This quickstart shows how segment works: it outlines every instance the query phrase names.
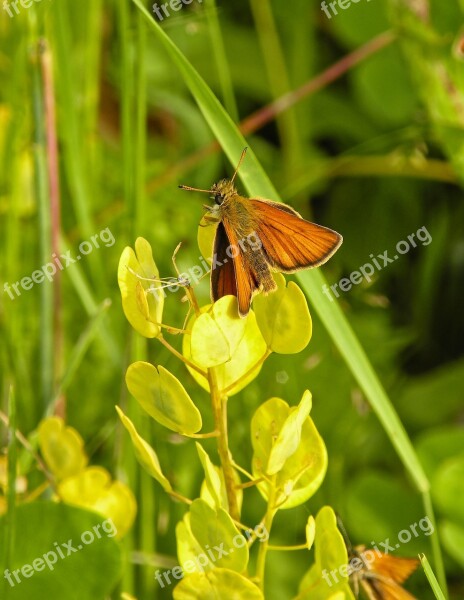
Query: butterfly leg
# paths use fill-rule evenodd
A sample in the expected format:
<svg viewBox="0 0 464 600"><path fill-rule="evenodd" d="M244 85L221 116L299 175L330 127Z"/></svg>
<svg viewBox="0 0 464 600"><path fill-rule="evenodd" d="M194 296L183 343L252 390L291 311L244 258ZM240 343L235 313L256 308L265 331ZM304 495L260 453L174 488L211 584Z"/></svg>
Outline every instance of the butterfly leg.
<svg viewBox="0 0 464 600"><path fill-rule="evenodd" d="M185 318L183 326L183 330L187 331L186 330L186 327L192 310L192 306L190 304L189 309Z"/></svg>

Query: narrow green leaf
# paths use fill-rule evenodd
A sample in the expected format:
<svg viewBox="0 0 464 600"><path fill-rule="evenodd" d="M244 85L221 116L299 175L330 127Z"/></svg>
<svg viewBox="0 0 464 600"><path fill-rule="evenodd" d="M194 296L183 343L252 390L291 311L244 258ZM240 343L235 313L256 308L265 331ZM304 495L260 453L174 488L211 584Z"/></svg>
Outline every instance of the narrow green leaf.
<svg viewBox="0 0 464 600"><path fill-rule="evenodd" d="M204 553L208 555L214 568L227 568L239 572L244 571L248 563L249 554L246 540L238 530L228 513L222 508L215 510L202 499L196 499L190 507L190 521L191 531L202 548ZM212 549L210 554L208 548ZM221 549L220 553L217 548Z"/></svg>
<svg viewBox="0 0 464 600"><path fill-rule="evenodd" d="M96 313L90 320L88 324L80 336L71 353L66 366L65 371L52 400L49 405L47 412L48 416L53 414L56 404L61 396L65 393L72 382L88 349L98 332L103 322L103 318L111 305L111 299L106 299L98 308Z"/></svg>
<svg viewBox="0 0 464 600"><path fill-rule="evenodd" d="M15 524L17 506L16 505L16 488L17 466L17 450L16 427L16 404L15 391L11 383L8 392L8 411L9 415L8 440L7 465L7 482L8 486L7 493L7 512L5 518L5 526L3 530L3 536L0 531L0 539L3 539L2 548L0 548L0 560L4 560L4 564L10 564L11 559L14 552L17 532Z"/></svg>
<svg viewBox="0 0 464 600"><path fill-rule="evenodd" d="M239 118L236 100L233 86L232 77L227 59L221 27L216 4L216 0L207 0L207 7L205 11L211 40L212 51L214 56L223 99L227 112L231 115L234 121L238 122Z"/></svg>
<svg viewBox="0 0 464 600"><path fill-rule="evenodd" d="M310 392L306 390L298 407L290 409L289 415L284 422L275 442L271 450L267 470L268 475L274 475L282 468L288 458L294 454L300 445L303 425L310 412L312 404L312 397Z"/></svg>
<svg viewBox="0 0 464 600"><path fill-rule="evenodd" d="M429 562L425 554L419 556L422 566L435 596L436 600L446 600L444 595L434 574Z"/></svg>
<svg viewBox="0 0 464 600"><path fill-rule="evenodd" d="M311 549L315 539L316 525L314 517L311 514L308 518L308 520L305 528L306 542L308 550Z"/></svg>
<svg viewBox="0 0 464 600"><path fill-rule="evenodd" d="M179 521L176 526L177 555L181 566L185 575L200 572L211 569L211 563L209 558L204 554L201 546L195 538L191 530L190 521L190 513L186 513L182 521Z"/></svg>
<svg viewBox="0 0 464 600"><path fill-rule="evenodd" d="M205 473L205 480L207 488L214 502L216 508L222 507L222 495L221 490L222 486L221 479L212 462L209 456L198 441L196 444L198 454Z"/></svg>
<svg viewBox="0 0 464 600"><path fill-rule="evenodd" d="M34 68L32 72L34 123L35 136L34 143L35 189L38 207L40 234L40 258L43 265L47 264L52 253L51 238L50 196L47 162L47 154L45 122L44 90L40 65L40 61L37 56L34 61ZM54 348L54 304L53 287L49 285L42 285L40 289L40 369L42 402L45 410L52 396L55 373ZM31 37L37 45L37 51L39 53L38 34L35 30L38 22L31 20L33 32Z"/></svg>
<svg viewBox="0 0 464 600"><path fill-rule="evenodd" d="M354 596L350 589L347 574L348 554L343 537L338 529L336 516L332 508L328 506L323 506L315 518L315 562L303 578L299 587L299 593L295 600L330 600L337 598L337 594L343 594L341 597L347 600L354 600ZM336 575L333 577L331 571Z"/></svg>
<svg viewBox="0 0 464 600"><path fill-rule="evenodd" d="M173 490L169 481L162 472L158 458L154 450L137 432L131 420L116 406L116 409L121 420L131 437L137 459L140 464L147 472L150 475L160 483L164 490L169 493Z"/></svg>
<svg viewBox="0 0 464 600"><path fill-rule="evenodd" d="M276 489L277 503L280 509L292 508L304 502L314 494L322 483L327 467L327 453L324 443L308 413L310 408L310 394L306 393L299 409L292 409L282 399L272 398L259 407L252 418L251 435L254 452L252 466L254 476L258 478L267 475L276 440L282 439L271 463L271 470L280 467L273 481ZM302 420L299 442L296 449L288 434L295 426L295 418L297 431ZM258 483L258 490L266 499L270 496L269 482ZM280 433L285 425L286 430L280 439Z"/></svg>

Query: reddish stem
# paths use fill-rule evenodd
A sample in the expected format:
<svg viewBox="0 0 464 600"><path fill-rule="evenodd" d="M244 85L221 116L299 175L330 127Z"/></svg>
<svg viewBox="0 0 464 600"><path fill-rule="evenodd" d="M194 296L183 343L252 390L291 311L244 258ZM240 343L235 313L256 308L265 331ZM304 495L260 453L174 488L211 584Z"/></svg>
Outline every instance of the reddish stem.
<svg viewBox="0 0 464 600"><path fill-rule="evenodd" d="M397 38L393 32L388 31L381 34L335 63L323 72L304 84L299 88L286 94L247 117L240 123L239 128L243 135L248 135L256 131L305 98L333 82L359 63L392 43ZM147 192L152 193L180 174L188 171L221 148L218 142L214 141L195 152L164 172L162 176L152 181L148 186Z"/></svg>
<svg viewBox="0 0 464 600"><path fill-rule="evenodd" d="M61 211L58 146L56 127L56 107L55 103L52 56L46 40L42 39L39 43L40 57L42 72L44 95L46 138L48 172L50 196L51 234L52 258L59 257L60 245ZM63 339L61 305L61 272L58 268L53 280L54 304L54 329L55 373L58 378L61 373ZM65 403L63 397L55 408L55 413L65 418Z"/></svg>

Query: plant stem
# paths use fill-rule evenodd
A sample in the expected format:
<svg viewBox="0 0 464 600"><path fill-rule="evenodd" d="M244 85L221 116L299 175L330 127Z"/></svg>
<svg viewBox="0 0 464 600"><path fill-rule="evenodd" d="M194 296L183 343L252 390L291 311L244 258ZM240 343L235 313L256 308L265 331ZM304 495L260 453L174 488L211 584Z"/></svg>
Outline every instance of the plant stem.
<svg viewBox="0 0 464 600"><path fill-rule="evenodd" d="M239 513L234 474L234 470L228 446L227 413L227 397L219 391L216 372L214 368L210 368L207 373L200 368L181 354L174 348L160 335L159 341L179 359L206 378L208 379L210 390L215 427L215 432L211 434L202 435L202 437L217 437L218 451L224 475L230 514L233 520L239 521L240 514ZM189 285L186 289L188 297L196 315L200 315L201 311L193 289ZM177 249L173 257L173 262L177 273L179 274L175 260Z"/></svg>
<svg viewBox="0 0 464 600"><path fill-rule="evenodd" d="M425 180L440 181L454 184L458 184L458 178L453 166L444 161L432 159L417 163L402 156L400 162L395 155L389 155L378 155L366 156L356 155L344 156L318 162L312 165L311 172L295 179L283 190L282 195L286 198L290 198L302 192L322 179L345 177L394 177L415 178Z"/></svg>
<svg viewBox="0 0 464 600"><path fill-rule="evenodd" d="M54 391L54 396L50 403L46 412L47 417L57 413L56 408L60 398L63 398L69 386L73 380L91 343L97 334L104 316L111 305L111 300L106 298L100 306L96 314L92 317L73 348L69 357L67 366L61 378Z"/></svg>
<svg viewBox="0 0 464 600"><path fill-rule="evenodd" d="M259 581L260 590L264 590L264 585L265 565L267 552L269 549L269 534L272 527L273 520L277 510L274 505L275 503L275 482L276 476L274 476L269 487L268 505L266 514L263 521L264 528L268 533L267 539L263 541L259 547L259 550L257 560L256 575Z"/></svg>
<svg viewBox="0 0 464 600"><path fill-rule="evenodd" d="M160 335L157 339L173 354L183 362L199 373L201 375L206 378L208 378L208 374L190 360L186 358L180 353L172 346Z"/></svg>
<svg viewBox="0 0 464 600"><path fill-rule="evenodd" d="M135 95L134 103L135 115L134 122L136 134L135 138L134 159L134 178L133 231L134 237L147 230L149 221L147 214L148 209L147 196L145 191L146 183L147 141L147 75L145 62L147 41L147 29L146 24L141 14L137 14L136 21L137 45L136 43L137 59L134 67L135 75L135 81L133 81L133 87L135 94L130 95L126 101L131 102L131 96Z"/></svg>
<svg viewBox="0 0 464 600"><path fill-rule="evenodd" d="M219 434L217 439L218 446L218 450L224 475L230 514L233 519L238 520L240 516L238 506L235 483L234 471L228 445L227 414L226 406L227 398L220 393L217 382L217 376L214 367L208 370L208 378L211 396L215 427Z"/></svg>
<svg viewBox="0 0 464 600"><path fill-rule="evenodd" d="M234 388L247 378L259 367L263 364L268 357L272 354L271 350L267 349L263 356L244 374L238 379L234 382L222 390L222 395L226 395Z"/></svg>
<svg viewBox="0 0 464 600"><path fill-rule="evenodd" d="M269 0L250 0L250 7L255 22L258 39L260 43L270 89L274 101L286 95L291 89L285 56ZM276 115L276 123L281 143L284 166L289 177L295 174L295 170L302 155L299 134L299 127L294 110L289 110Z"/></svg>
<svg viewBox="0 0 464 600"><path fill-rule="evenodd" d="M192 504L192 500L172 490L169 493L170 496L181 502L185 503L189 505Z"/></svg>
<svg viewBox="0 0 464 600"><path fill-rule="evenodd" d="M0 555L0 558L4 564L11 564L15 542L16 488L17 460L16 416L16 402L14 389L12 384L10 384L8 394L9 427L8 434L7 465L7 490L6 494L7 504L7 510L4 530L3 551Z"/></svg>
<svg viewBox="0 0 464 600"><path fill-rule="evenodd" d="M45 117L45 141L46 145L50 201L51 247L55 256L59 256L60 246L61 210L58 147L56 124L55 91L53 76L53 62L51 52L46 40L41 40L41 46L40 57L42 73ZM55 361L54 368L54 389L62 374L63 366L63 341L61 287L61 271L58 269L53 278L53 344ZM63 394L61 404L56 403L54 407L59 409L57 413L65 419L66 409L65 397Z"/></svg>
<svg viewBox="0 0 464 600"><path fill-rule="evenodd" d="M34 148L35 176L35 187L39 216L40 240L40 255L43 265L49 261L52 253L51 238L50 205L49 201L50 197L47 162L46 133L44 123L44 91L40 58L42 50L42 44L34 39L35 49L33 60L33 84L35 141ZM54 372L55 362L53 348L54 339L53 334L54 321L53 308L53 287L42 284L40 292L40 357L41 391L43 407L47 407L53 394Z"/></svg>
<svg viewBox="0 0 464 600"><path fill-rule="evenodd" d="M233 84L229 66L227 59L224 43L217 11L216 0L210 0L210 10L206 11L206 14L210 36L213 55L215 60L219 80L221 89L224 106L234 122L238 122L238 110L234 92Z"/></svg>
<svg viewBox="0 0 464 600"><path fill-rule="evenodd" d="M308 550L308 548L307 544L299 544L301 545L290 546L268 545L268 550L275 551L291 551L304 550Z"/></svg>
<svg viewBox="0 0 464 600"><path fill-rule="evenodd" d="M265 481L265 479L266 478L262 477L261 478L249 481L249 482L241 484L236 486L237 489L244 489L248 488L253 487Z"/></svg>
<svg viewBox="0 0 464 600"><path fill-rule="evenodd" d="M370 56L391 44L396 38L396 34L391 31L386 31L371 40L364 45L343 57L321 73L298 88L285 94L278 99L263 108L258 110L241 122L240 127L241 132L246 135L260 128L265 124L303 99L319 90L324 88Z"/></svg>
<svg viewBox="0 0 464 600"><path fill-rule="evenodd" d="M15 434L16 438L22 445L31 455L33 457L37 464L38 469L44 474L48 481L50 485L54 486L54 480L53 476L49 471L47 467L43 461L40 456L33 447L27 438L17 429L15 429ZM4 413L0 409L0 419L12 432L13 430L11 411L10 414L10 418Z"/></svg>
<svg viewBox="0 0 464 600"><path fill-rule="evenodd" d="M308 81L298 88L289 92L253 113L240 122L239 128L242 134L246 136L258 130L281 114L311 95L332 83L363 61L393 43L396 38L394 33L386 31L344 57L313 78ZM177 162L174 166L164 172L162 176L158 177L150 182L147 187L147 192L152 193L180 175L190 170L213 154L221 150L220 144L215 140L182 160Z"/></svg>
<svg viewBox="0 0 464 600"><path fill-rule="evenodd" d="M215 430L211 432L202 434L188 433L190 434L181 434L191 439L207 439L216 438L219 436L219 432Z"/></svg>
<svg viewBox="0 0 464 600"><path fill-rule="evenodd" d="M49 481L44 481L43 483L27 495L25 502L29 503L34 501L42 496L42 494L46 491L47 491L51 486L53 490L55 488L51 485Z"/></svg>
<svg viewBox="0 0 464 600"><path fill-rule="evenodd" d="M78 102L81 95L79 84L79 79L73 69L73 63L68 60L72 53L72 37L71 12L66 7L66 3L55 3L51 12L54 44L53 51L56 71L61 75L56 82L56 95L60 100L61 113L66 115L66 126L59 128L63 165L65 172L70 196L72 201L79 227L79 236L89 239L97 231L91 208L95 191L93 185L93 165L89 160L89 156L83 151L84 137L82 125L83 114ZM94 252L87 257L87 263L93 277L93 287L99 290L105 279L101 254Z"/></svg>

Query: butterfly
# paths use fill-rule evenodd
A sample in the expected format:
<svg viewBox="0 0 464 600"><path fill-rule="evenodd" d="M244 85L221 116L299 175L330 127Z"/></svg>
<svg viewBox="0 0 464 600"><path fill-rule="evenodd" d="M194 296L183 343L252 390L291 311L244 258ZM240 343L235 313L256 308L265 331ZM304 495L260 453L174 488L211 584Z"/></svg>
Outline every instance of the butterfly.
<svg viewBox="0 0 464 600"><path fill-rule="evenodd" d="M361 588L368 600L418 600L404 589L401 585L416 569L419 563L419 559L396 557L387 553L380 552L377 548L366 550L366 546L362 545L353 547L349 538L347 532L339 515L337 515L337 526L343 537L348 553L348 572L351 584L357 598Z"/></svg>
<svg viewBox="0 0 464 600"><path fill-rule="evenodd" d="M352 549L349 562L350 568L350 578L357 596L361 587L369 600L417 600L410 594L401 585L416 569L419 563L418 559L398 557L383 553L377 550L366 550L365 546L357 546Z"/></svg>
<svg viewBox="0 0 464 600"><path fill-rule="evenodd" d="M239 315L244 318L249 312L253 296L259 292L269 293L278 289L271 272L293 273L299 270L321 266L336 252L343 240L340 234L328 228L306 221L301 215L288 205L261 198L247 198L239 194L234 184L235 178L247 151L245 147L232 179L223 179L212 186L210 190L199 189L181 185L181 189L212 194L215 204L211 207L206 205L207 214L203 217L206 224L217 224L214 242L213 261L211 272L211 298L213 302L227 295L232 295L237 298Z"/></svg>

